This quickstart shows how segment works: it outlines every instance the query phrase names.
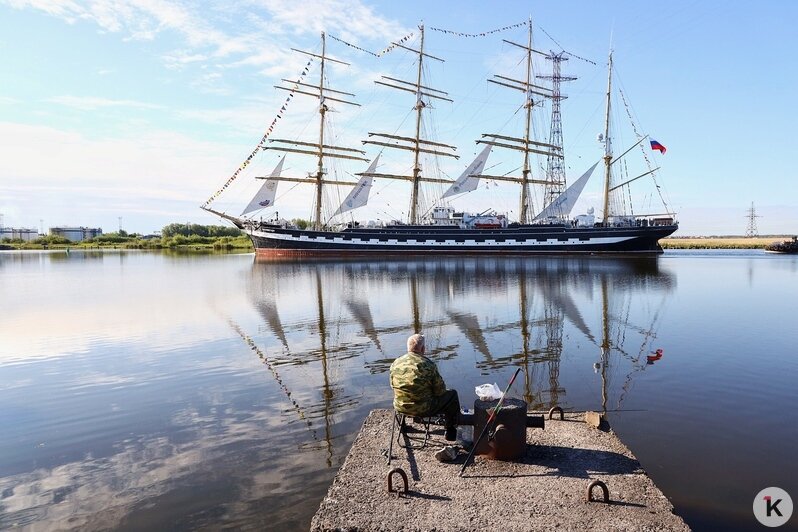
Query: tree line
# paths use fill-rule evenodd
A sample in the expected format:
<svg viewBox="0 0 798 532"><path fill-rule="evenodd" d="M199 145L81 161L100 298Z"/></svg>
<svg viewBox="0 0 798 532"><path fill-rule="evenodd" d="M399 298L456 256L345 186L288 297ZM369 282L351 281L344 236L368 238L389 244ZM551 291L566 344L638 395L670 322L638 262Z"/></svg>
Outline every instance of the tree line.
<svg viewBox="0 0 798 532"><path fill-rule="evenodd" d="M210 237L225 237L223 236L235 237L243 234L240 230L234 227L211 225L204 225L187 223L185 224L173 223L163 227L161 234L163 238L169 238L177 235L181 235L187 237L193 236Z"/></svg>

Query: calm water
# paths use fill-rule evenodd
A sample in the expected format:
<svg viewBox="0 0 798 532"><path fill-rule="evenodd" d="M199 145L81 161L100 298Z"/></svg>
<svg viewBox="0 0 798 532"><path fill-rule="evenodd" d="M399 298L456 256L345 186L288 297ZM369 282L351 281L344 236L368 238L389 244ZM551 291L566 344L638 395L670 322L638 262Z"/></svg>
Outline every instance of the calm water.
<svg viewBox="0 0 798 532"><path fill-rule="evenodd" d="M375 262L259 263L250 255L178 255L147 253L0 253L0 521L0 530L17 526L33 529L195 529L199 528L306 529L367 412L390 404L387 370L414 329L422 329L449 387L457 388L465 405L474 398L473 387L486 382L506 383L516 365L525 368L512 391L540 410L557 403L568 410L606 409L612 426L693 528L754 529L753 496L768 485L784 488L798 501L798 466L795 461L798 364L798 258L753 252L673 252L647 260L596 258L488 259L464 258ZM664 357L650 365L646 356L661 348Z"/></svg>

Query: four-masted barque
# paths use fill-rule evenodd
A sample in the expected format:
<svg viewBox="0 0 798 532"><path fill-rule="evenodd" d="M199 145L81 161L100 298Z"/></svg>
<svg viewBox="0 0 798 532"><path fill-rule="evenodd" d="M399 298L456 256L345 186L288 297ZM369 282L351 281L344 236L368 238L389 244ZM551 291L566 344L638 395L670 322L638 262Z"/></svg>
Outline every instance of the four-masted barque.
<svg viewBox="0 0 798 532"><path fill-rule="evenodd" d="M327 143L325 128L329 104L356 105L353 94L325 86L325 66L330 62L347 64L328 55L326 35L322 33L320 54L296 50L320 63L318 84L287 80L293 87L276 87L318 99L318 140L271 139L258 145L258 150L271 150L316 158L316 172L300 178L283 176L284 155L240 217L210 208L210 199L202 208L232 222L250 237L258 255L271 256L312 255L328 256L356 254L446 254L450 253L495 254L662 252L658 242L678 229L676 217L667 207L657 214L631 215L614 211L613 194L620 194L633 181L653 173L656 168L618 184L612 177L617 162L648 137L638 135L637 142L618 157L613 154L610 125L613 61L610 53L607 84L605 129L600 138L604 145L603 214L598 220L592 213L571 217L571 210L598 162L566 189L563 165L562 134L552 134L547 143L535 140L530 136L533 108L539 101L549 100L559 122L560 82L559 64L564 54L545 54L532 47L532 25L530 19L526 44L504 41L525 53L525 80L497 75L487 81L523 93L524 132L519 136L485 133L477 142L485 147L455 181L424 175L420 156L458 158L455 146L423 137L422 119L434 100L452 101L444 91L427 86L423 78L425 61L443 61L425 51L424 26L419 26L418 49L404 45L404 40L391 44L417 55L416 77L409 81L383 75L376 84L415 95L415 135L368 132L364 146L402 150L412 156L412 171L407 175L377 172L378 154L356 182L327 178L326 167L328 160L341 159L369 162L366 151ZM412 187L407 219L383 224L350 223L333 226L323 219L324 187L343 186L354 187L333 216L365 205L374 179L407 180ZM511 221L507 215L486 211L479 214L458 213L449 205L450 197L476 190L481 179L516 183L520 188L518 219ZM273 207L278 182L308 183L315 188L312 221L304 229L286 220L254 218L251 213ZM520 176L483 174L489 154L494 147L521 155ZM451 185L426 212L418 206L421 183L439 183ZM552 81L552 88L534 84L533 54L547 55L556 67L552 76L535 76ZM531 154L545 156L549 170L539 177L532 177ZM545 202L537 213L532 213L531 186L543 186Z"/></svg>

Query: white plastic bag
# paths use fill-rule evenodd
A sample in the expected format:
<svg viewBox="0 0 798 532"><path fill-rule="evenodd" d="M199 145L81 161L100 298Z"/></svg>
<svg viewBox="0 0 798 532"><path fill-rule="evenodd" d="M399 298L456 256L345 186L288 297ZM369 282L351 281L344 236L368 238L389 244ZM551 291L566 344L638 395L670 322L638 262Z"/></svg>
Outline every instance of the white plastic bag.
<svg viewBox="0 0 798 532"><path fill-rule="evenodd" d="M496 383L492 384L485 384L475 387L475 392L479 399L483 401L496 400L501 398L502 393L497 384Z"/></svg>

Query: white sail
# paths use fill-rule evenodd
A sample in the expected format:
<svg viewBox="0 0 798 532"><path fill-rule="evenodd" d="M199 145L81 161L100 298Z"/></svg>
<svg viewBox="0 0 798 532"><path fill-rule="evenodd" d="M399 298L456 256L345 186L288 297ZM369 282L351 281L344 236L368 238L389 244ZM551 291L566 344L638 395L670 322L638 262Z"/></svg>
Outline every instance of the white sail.
<svg viewBox="0 0 798 532"><path fill-rule="evenodd" d="M563 218L569 215L592 173L598 164L598 162L591 167L578 179L561 194L556 198L533 219L533 222L545 220L549 218Z"/></svg>
<svg viewBox="0 0 798 532"><path fill-rule="evenodd" d="M372 176L368 175L363 175L333 215L333 217L343 213L363 206L367 204L369 195L372 185ZM379 159L379 155L376 156L364 174L371 174L375 172Z"/></svg>
<svg viewBox="0 0 798 532"><path fill-rule="evenodd" d="M242 213L242 216L250 212L272 206L275 200L277 185L279 180L277 179L281 174L285 156L283 157L270 175L270 178L266 180L260 189Z"/></svg>
<svg viewBox="0 0 798 532"><path fill-rule="evenodd" d="M443 195L442 198L473 191L479 186L479 177L474 177L482 173L492 146L488 145L477 156L474 160L465 170Z"/></svg>

